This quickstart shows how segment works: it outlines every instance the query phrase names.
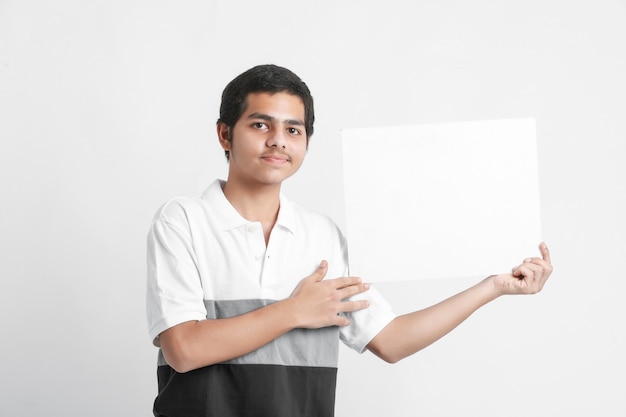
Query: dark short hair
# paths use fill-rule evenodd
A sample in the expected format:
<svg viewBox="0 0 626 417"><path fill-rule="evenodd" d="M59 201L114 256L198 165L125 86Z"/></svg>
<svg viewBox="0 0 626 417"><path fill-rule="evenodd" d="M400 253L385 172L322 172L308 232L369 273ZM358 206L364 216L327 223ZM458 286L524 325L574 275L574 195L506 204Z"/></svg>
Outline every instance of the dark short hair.
<svg viewBox="0 0 626 417"><path fill-rule="evenodd" d="M307 145L309 138L313 135L314 113L313 98L307 85L294 73L288 69L270 64L256 66L239 75L226 86L222 94L220 109L220 115L217 123L223 123L231 130L246 109L248 95L254 93L273 93L285 92L300 97L304 105L305 115L305 129L307 137ZM225 151L228 160L229 152Z"/></svg>

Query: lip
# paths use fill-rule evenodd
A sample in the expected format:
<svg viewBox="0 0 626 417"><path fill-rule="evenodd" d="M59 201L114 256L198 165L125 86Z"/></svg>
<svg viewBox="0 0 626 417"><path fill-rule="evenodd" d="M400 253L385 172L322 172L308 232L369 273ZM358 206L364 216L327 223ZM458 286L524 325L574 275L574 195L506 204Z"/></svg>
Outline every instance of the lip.
<svg viewBox="0 0 626 417"><path fill-rule="evenodd" d="M290 161L289 157L283 154L269 154L261 156L261 159L271 163L275 163L280 164L285 163Z"/></svg>

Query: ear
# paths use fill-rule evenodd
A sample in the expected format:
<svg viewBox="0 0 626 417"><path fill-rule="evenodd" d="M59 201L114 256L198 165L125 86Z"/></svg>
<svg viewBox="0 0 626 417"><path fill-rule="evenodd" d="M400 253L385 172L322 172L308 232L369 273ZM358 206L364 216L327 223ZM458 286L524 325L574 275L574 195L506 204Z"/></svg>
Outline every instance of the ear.
<svg viewBox="0 0 626 417"><path fill-rule="evenodd" d="M226 151L230 151L232 146L230 138L230 129L226 124L222 122L218 122L217 127L218 140L222 148Z"/></svg>

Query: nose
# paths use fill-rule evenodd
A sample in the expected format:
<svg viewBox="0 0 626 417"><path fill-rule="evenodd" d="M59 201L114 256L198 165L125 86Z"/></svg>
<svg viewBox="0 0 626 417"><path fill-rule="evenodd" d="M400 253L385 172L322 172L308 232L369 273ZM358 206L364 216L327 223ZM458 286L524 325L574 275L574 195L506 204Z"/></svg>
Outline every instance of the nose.
<svg viewBox="0 0 626 417"><path fill-rule="evenodd" d="M284 130L280 129L275 129L277 130L273 130L268 139L267 144L269 147L282 148L284 149L286 146L286 141L287 139Z"/></svg>

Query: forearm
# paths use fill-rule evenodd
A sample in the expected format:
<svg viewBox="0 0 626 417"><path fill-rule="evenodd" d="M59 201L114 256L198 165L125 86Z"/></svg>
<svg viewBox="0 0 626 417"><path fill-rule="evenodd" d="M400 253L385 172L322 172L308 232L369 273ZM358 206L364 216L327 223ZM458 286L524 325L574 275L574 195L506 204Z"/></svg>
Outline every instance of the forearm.
<svg viewBox="0 0 626 417"><path fill-rule="evenodd" d="M182 323L169 329L160 335L160 343L165 359L177 372L185 372L238 357L254 351L298 326L293 310L296 306L290 298L239 316L222 319L194 321Z"/></svg>
<svg viewBox="0 0 626 417"><path fill-rule="evenodd" d="M480 307L498 297L500 293L494 284L493 277L489 277L470 288L426 309L399 316L381 331L368 345L368 349L383 359L389 362L396 362L428 346L448 333L461 323Z"/></svg>

